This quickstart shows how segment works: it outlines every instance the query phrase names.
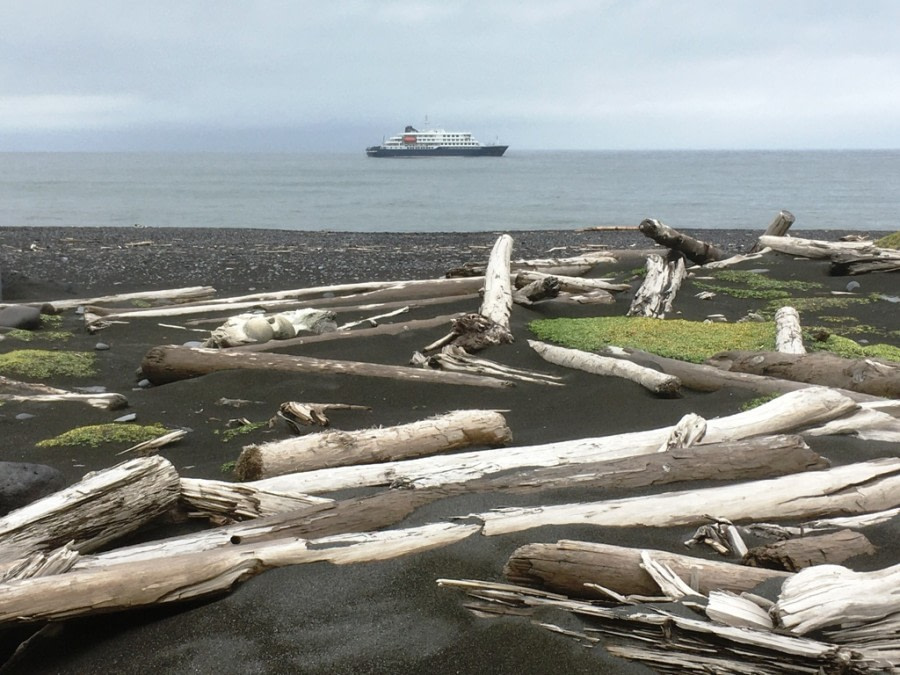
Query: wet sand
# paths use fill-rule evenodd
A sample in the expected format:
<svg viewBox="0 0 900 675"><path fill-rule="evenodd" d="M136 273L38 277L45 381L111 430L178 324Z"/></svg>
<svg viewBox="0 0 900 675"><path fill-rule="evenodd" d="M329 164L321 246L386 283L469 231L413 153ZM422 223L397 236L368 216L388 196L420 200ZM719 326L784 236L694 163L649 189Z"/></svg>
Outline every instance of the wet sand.
<svg viewBox="0 0 900 675"><path fill-rule="evenodd" d="M384 562L341 566L319 563L272 570L237 586L232 593L210 601L68 621L33 641L8 673L287 673L638 673L651 671L539 628L526 619L482 619L467 612L461 593L436 587L437 577L501 580L503 564L516 547L531 542L577 539L681 551L695 528L643 528L545 527L498 537L475 536L446 548ZM149 320L116 325L94 336L84 333L74 312L65 313L61 327L74 332L59 348L92 351L99 340L111 347L97 354L99 373L88 381L51 381L56 386L99 384L127 396L139 423L192 428L187 439L160 452L185 476L225 479L220 465L237 457L243 444L285 437L284 429L262 429L227 443L221 437L229 417L265 421L286 400L353 403L371 406L373 412L337 411L330 418L340 430L398 424L461 408L503 409L517 446L654 428L674 423L690 411L708 418L736 413L754 394L729 387L713 393L686 392L680 399L657 399L635 384L558 368L542 361L527 347L528 322L548 316L624 315L632 297L625 292L613 306L515 306L512 321L516 343L490 349L484 356L506 364L562 375L566 386L555 388L521 384L505 391L357 377L224 372L147 389L135 389L141 357L151 346L184 342L191 336ZM385 234L305 233L264 230L176 230L141 228L9 228L3 231L0 255L4 302L27 302L194 285L213 285L220 296L370 280L432 278L467 262L484 263L498 233L406 235ZM76 426L107 422L121 414L68 404L7 404L0 413L4 436L2 460L44 462L61 470L72 483L86 472L118 464L120 447L38 449L34 443ZM638 491L577 489L525 495L479 494L449 498L419 509L397 527L435 522L503 506L597 500L702 486L680 484ZM448 332L443 326L396 336L322 342L286 351L303 355L404 365L414 351ZM636 232L514 232L513 258L568 256L599 248L642 250L653 244ZM766 268L773 277L819 281L824 292L846 289L849 278L828 277L826 263L771 256L739 268ZM721 296L712 301L696 300L689 281L676 300L676 315L692 320L720 312L733 321L758 308L753 301ZM811 447L838 464L897 454L888 444L829 437L808 440ZM898 343L898 306L874 302L846 310L877 333L863 338ZM890 524L867 533L879 550L878 555L848 564L856 569L873 569L898 562L898 525ZM734 253L748 250L758 233L744 231L689 231ZM856 276L861 293L897 294L897 274ZM475 301L413 309L402 321L477 309ZM630 279L643 262L637 257L594 271L592 275ZM576 629L580 621L553 613L539 618ZM255 401L237 411L217 403L223 397ZM2 635L7 649L29 633L17 628ZM840 233L799 231L795 235L833 239ZM8 339L0 350L45 344L12 345ZM19 411L36 417L17 421ZM341 321L364 317L341 314Z"/></svg>

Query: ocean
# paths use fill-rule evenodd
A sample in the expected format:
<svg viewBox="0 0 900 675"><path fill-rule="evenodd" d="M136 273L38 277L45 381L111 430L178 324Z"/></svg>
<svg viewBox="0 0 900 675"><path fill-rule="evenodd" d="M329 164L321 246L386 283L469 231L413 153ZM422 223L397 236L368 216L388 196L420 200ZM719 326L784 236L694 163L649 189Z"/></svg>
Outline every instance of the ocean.
<svg viewBox="0 0 900 675"><path fill-rule="evenodd" d="M362 152L349 154L0 153L0 226L117 226L249 228L381 232L556 230L639 224L644 218L655 217L675 228L764 228L782 208L791 211L797 219L792 229L900 230L900 151L516 151L513 147L503 158L372 159Z"/></svg>

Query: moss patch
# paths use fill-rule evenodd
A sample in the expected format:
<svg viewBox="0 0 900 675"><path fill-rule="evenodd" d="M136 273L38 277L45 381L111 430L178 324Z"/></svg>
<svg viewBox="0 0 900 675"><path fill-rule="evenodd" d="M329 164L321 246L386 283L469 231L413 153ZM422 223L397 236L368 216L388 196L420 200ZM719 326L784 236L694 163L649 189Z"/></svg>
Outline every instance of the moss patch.
<svg viewBox="0 0 900 675"><path fill-rule="evenodd" d="M103 444L125 444L132 445L152 439L169 432L162 424L142 425L126 423L109 423L79 427L63 433L58 436L38 442L37 447L85 446L97 447Z"/></svg>
<svg viewBox="0 0 900 675"><path fill-rule="evenodd" d="M5 335L7 338L23 342L42 341L46 341L50 342L55 341L64 341L72 337L72 333L68 331L48 331L44 330L38 331L33 331L18 329L9 330Z"/></svg>
<svg viewBox="0 0 900 675"><path fill-rule="evenodd" d="M885 248L900 249L900 230L898 232L888 235L874 242L877 247Z"/></svg>
<svg viewBox="0 0 900 675"><path fill-rule="evenodd" d="M95 355L89 352L57 351L34 349L23 349L0 354L0 373L35 379L42 379L56 376L77 377L87 377L95 374Z"/></svg>
<svg viewBox="0 0 900 675"><path fill-rule="evenodd" d="M663 320L638 317L597 317L599 318L539 320L531 323L530 328L539 339L586 351L597 351L609 345L635 348L663 356L697 363L701 363L718 352L729 350L774 350L775 327L773 322L707 323L673 319Z"/></svg>
<svg viewBox="0 0 900 675"><path fill-rule="evenodd" d="M884 344L862 345L849 338L834 335L830 335L825 341L816 341L804 336L804 342L810 351L829 351L845 358L875 358L900 362L900 347Z"/></svg>
<svg viewBox="0 0 900 675"><path fill-rule="evenodd" d="M790 291L810 291L822 288L822 284L815 282L792 281L774 279L756 272L737 270L723 270L712 273L716 281L700 280L692 280L693 285L702 290L715 292L737 298L746 299L778 300L790 297Z"/></svg>
<svg viewBox="0 0 900 675"><path fill-rule="evenodd" d="M756 408L777 398L782 395L779 393L775 393L757 397L746 402L741 407L741 411L747 411Z"/></svg>
<svg viewBox="0 0 900 675"><path fill-rule="evenodd" d="M223 442L228 442L239 436L242 436L250 433L260 428L267 426L268 422L255 422L227 429L221 433ZM221 432L216 431L217 434Z"/></svg>

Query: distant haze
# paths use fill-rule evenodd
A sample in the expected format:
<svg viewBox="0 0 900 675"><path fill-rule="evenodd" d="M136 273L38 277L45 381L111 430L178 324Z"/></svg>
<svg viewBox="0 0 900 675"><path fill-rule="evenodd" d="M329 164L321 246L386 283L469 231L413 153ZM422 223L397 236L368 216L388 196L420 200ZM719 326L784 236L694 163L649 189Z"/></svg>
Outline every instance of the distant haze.
<svg viewBox="0 0 900 675"><path fill-rule="evenodd" d="M305 151L357 152L412 123L473 132L483 142L501 141L516 149L611 149L900 148L900 3L896 0L691 0L481 0L468 2L448 0L159 0L152 2L102 2L98 0L8 0L2 10L3 39L0 43L0 151Z"/></svg>

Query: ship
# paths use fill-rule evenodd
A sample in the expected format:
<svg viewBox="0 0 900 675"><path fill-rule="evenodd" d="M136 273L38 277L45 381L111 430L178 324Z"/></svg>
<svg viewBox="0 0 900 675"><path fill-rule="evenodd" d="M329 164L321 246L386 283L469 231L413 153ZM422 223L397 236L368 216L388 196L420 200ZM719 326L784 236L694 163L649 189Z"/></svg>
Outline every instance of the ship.
<svg viewBox="0 0 900 675"><path fill-rule="evenodd" d="M370 157L412 158L429 157L501 157L509 147L505 145L486 145L479 142L469 132L450 132L439 129L420 131L408 124L402 134L392 136L379 145L367 147L366 154Z"/></svg>

